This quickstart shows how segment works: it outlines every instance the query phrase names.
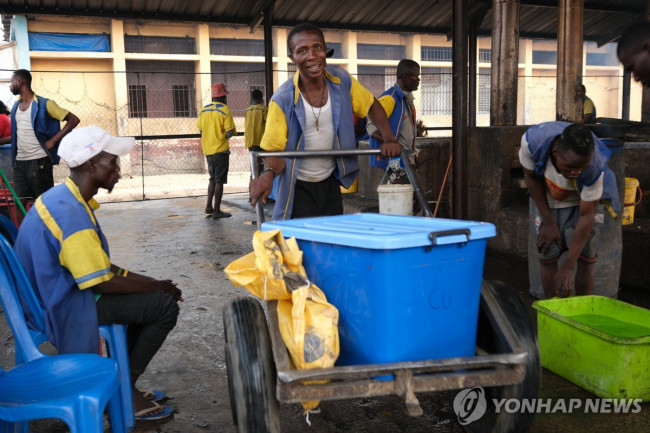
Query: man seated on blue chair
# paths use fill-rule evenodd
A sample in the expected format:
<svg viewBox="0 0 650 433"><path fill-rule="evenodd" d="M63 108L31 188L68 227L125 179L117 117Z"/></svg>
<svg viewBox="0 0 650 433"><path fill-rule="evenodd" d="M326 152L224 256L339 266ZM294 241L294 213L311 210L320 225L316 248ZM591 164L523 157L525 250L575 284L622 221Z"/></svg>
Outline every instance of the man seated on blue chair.
<svg viewBox="0 0 650 433"><path fill-rule="evenodd" d="M150 401L161 395L143 395L134 385L177 322L179 311L178 301L183 301L181 290L170 280L158 280L123 269L111 263L107 241L94 214L99 205L93 198L101 188L111 191L120 178L119 156L128 154L135 144L132 137L113 137L97 125L75 129L62 140L58 153L70 166L70 175L65 182L51 189L39 197L23 221L15 245L15 250L39 298L45 313L47 336L60 353L97 353L99 346L98 326L115 323L128 325L127 332L135 417L138 421L165 418L173 413L173 408Z"/></svg>

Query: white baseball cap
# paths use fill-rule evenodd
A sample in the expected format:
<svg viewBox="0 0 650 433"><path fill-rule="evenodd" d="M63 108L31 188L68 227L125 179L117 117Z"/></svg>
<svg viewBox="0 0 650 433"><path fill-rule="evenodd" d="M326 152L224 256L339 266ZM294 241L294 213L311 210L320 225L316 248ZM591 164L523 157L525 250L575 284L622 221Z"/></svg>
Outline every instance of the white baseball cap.
<svg viewBox="0 0 650 433"><path fill-rule="evenodd" d="M58 149L58 155L63 158L70 168L78 167L90 159L103 151L114 155L121 156L129 153L136 143L134 137L115 137L111 135L99 126L88 126L74 129L63 138Z"/></svg>

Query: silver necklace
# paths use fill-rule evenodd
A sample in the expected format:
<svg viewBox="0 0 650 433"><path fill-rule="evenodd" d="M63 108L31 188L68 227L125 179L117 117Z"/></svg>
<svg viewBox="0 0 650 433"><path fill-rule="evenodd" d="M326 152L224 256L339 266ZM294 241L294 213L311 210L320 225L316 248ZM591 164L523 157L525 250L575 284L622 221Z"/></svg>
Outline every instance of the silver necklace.
<svg viewBox="0 0 650 433"><path fill-rule="evenodd" d="M325 93L326 83L324 83L323 89L320 102L320 106L318 111L318 115L317 116L314 110L313 104L312 104L307 91L305 91L305 94L307 98L311 108L311 110L315 118L315 122L317 133L319 130L319 119L321 112L323 104L324 95Z"/></svg>

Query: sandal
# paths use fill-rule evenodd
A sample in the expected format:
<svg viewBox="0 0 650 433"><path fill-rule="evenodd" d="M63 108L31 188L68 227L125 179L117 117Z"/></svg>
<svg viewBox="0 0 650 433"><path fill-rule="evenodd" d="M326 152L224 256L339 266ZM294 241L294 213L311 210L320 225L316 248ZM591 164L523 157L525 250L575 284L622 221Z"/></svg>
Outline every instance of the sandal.
<svg viewBox="0 0 650 433"><path fill-rule="evenodd" d="M162 400L166 398L166 395L164 391L160 390L146 390L144 391L140 391L143 397L147 400L153 402L157 402Z"/></svg>
<svg viewBox="0 0 650 433"><path fill-rule="evenodd" d="M213 214L214 212L213 208L211 207L206 207L204 211L207 214Z"/></svg>
<svg viewBox="0 0 650 433"><path fill-rule="evenodd" d="M153 401L153 407L146 408L139 411L135 412L135 420L143 420L143 421L164 419L170 416L174 413L174 409L170 406L163 406ZM156 410L162 408L161 412L156 414L146 415L148 413Z"/></svg>
<svg viewBox="0 0 650 433"><path fill-rule="evenodd" d="M214 219L228 218L232 216L232 214L225 212L221 211L223 212L215 213L212 216L213 220Z"/></svg>

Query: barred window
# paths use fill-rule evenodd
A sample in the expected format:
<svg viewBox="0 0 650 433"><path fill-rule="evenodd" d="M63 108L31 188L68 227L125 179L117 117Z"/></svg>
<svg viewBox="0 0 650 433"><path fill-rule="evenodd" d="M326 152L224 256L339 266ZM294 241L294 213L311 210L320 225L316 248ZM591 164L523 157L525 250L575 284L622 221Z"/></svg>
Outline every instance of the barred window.
<svg viewBox="0 0 650 433"><path fill-rule="evenodd" d="M194 62L154 61L144 61L128 60L126 64L127 76L127 82L129 89L133 88L134 92L129 91L130 117L168 118L179 117L196 117L196 99ZM145 101L144 106L138 101ZM134 89L140 89L138 94Z"/></svg>
<svg viewBox="0 0 650 433"><path fill-rule="evenodd" d="M491 49L479 49L479 62L490 63L491 61Z"/></svg>
<svg viewBox="0 0 650 433"><path fill-rule="evenodd" d="M191 113L191 108L190 103L191 99L190 90L189 86L185 85L172 85L173 103L173 113L174 117L190 117Z"/></svg>
<svg viewBox="0 0 650 433"><path fill-rule="evenodd" d="M143 118L148 117L147 112L146 85L128 85L129 103L129 117Z"/></svg>
<svg viewBox="0 0 650 433"><path fill-rule="evenodd" d="M130 53L146 53L169 54L196 54L196 44L194 38L186 37L172 37L150 36L130 35L124 34L125 52Z"/></svg>
<svg viewBox="0 0 650 433"><path fill-rule="evenodd" d="M490 112L491 81L491 68L480 68L478 80L478 105L477 112L484 114Z"/></svg>
<svg viewBox="0 0 650 433"><path fill-rule="evenodd" d="M421 59L424 61L431 61L452 62L452 47L441 47L425 46L421 46Z"/></svg>
<svg viewBox="0 0 650 433"><path fill-rule="evenodd" d="M357 45L357 52L359 60L360 59L389 60L400 60L406 57L406 46L396 45L360 44Z"/></svg>
<svg viewBox="0 0 650 433"><path fill-rule="evenodd" d="M452 77L451 68L422 68L421 75L422 115L452 115Z"/></svg>
<svg viewBox="0 0 650 433"><path fill-rule="evenodd" d="M252 89L256 87L261 89L265 89L265 67L263 63L220 62L211 62L211 83L223 82L226 86L228 90L227 104L231 111L234 117L238 117L243 116L246 109L250 104L250 94Z"/></svg>

